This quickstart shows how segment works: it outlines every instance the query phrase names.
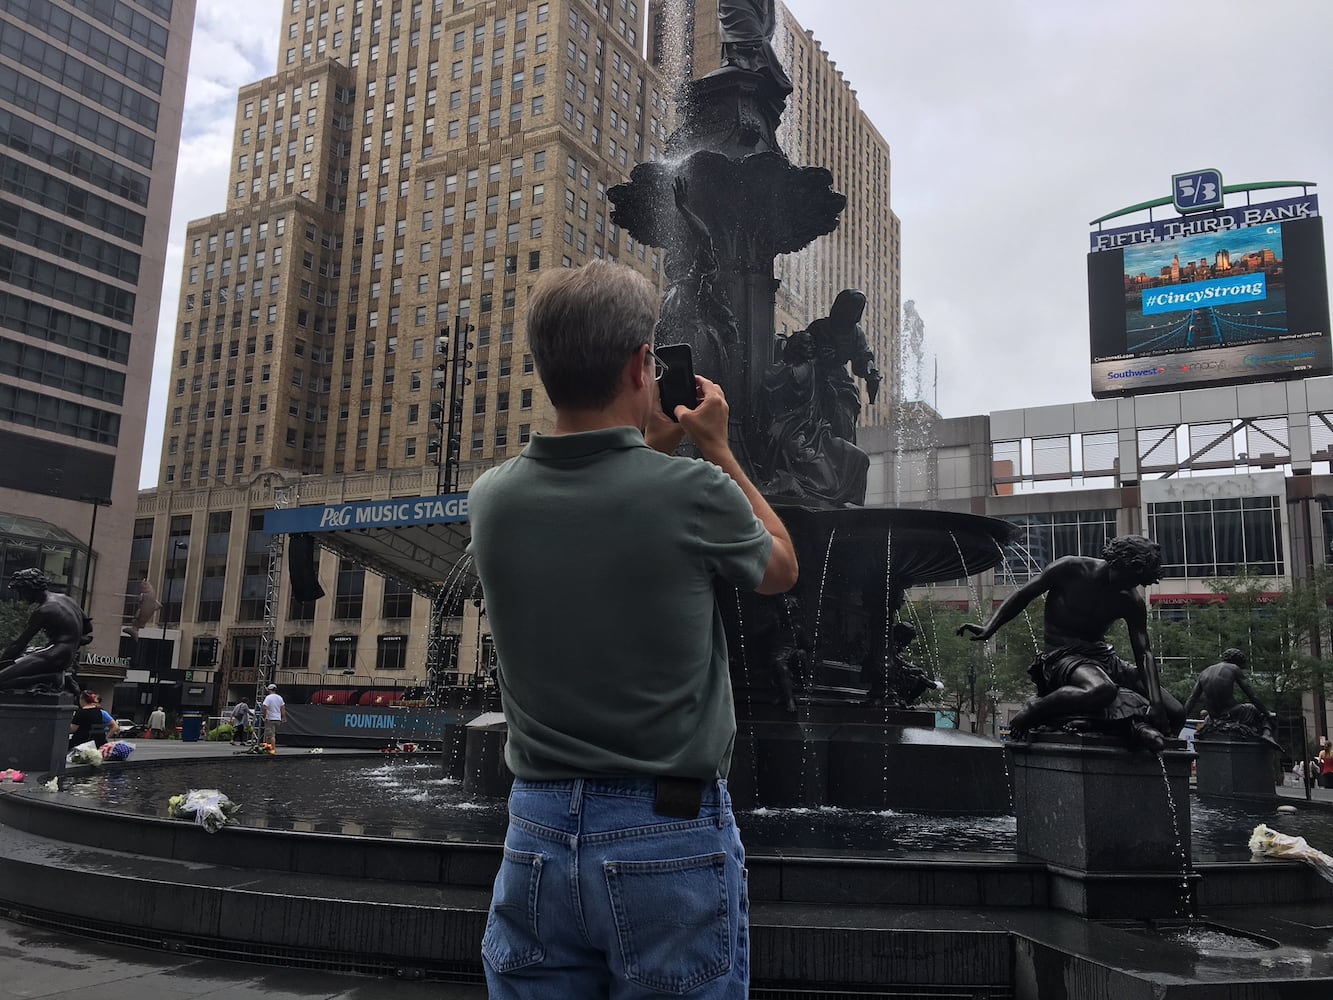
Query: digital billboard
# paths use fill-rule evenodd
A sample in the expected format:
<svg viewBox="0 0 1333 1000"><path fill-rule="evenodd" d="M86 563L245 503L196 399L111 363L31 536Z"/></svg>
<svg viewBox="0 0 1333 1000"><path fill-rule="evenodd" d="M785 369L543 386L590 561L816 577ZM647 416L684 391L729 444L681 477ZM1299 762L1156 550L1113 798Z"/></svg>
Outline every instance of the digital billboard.
<svg viewBox="0 0 1333 1000"><path fill-rule="evenodd" d="M1315 196L1234 208L1092 232L1088 266L1092 392L1098 398L1205 386L1333 374L1333 345L1330 340L1328 291L1322 223Z"/></svg>

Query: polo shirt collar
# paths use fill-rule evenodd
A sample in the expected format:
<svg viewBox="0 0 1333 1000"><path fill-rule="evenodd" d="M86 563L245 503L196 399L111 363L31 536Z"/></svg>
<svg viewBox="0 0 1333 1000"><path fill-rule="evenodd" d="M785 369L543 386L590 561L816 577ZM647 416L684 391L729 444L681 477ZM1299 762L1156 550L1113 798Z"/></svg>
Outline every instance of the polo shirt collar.
<svg viewBox="0 0 1333 1000"><path fill-rule="evenodd" d="M648 447L642 433L636 428L628 426L619 426L585 432L556 435L534 435L526 447L525 453L528 457L538 460L563 460L587 457L606 451Z"/></svg>

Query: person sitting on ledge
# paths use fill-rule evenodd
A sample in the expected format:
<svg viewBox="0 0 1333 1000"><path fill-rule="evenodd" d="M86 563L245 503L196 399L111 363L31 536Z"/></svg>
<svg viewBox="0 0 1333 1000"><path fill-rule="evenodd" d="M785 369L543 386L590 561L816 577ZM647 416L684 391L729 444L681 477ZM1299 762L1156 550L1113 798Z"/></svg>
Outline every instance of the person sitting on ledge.
<svg viewBox="0 0 1333 1000"><path fill-rule="evenodd" d="M1010 721L1013 739L1024 739L1035 727L1084 719L1127 722L1131 742L1155 751L1165 747L1164 732L1174 735L1183 727L1185 713L1173 695L1161 689L1147 627L1146 603L1140 588L1160 580L1160 548L1142 536L1124 536L1109 540L1100 559L1082 556L1065 556L1048 565L1040 575L1007 597L986 625L964 624L957 631L976 640L987 640L1040 595L1045 595L1044 648L1029 669L1039 696ZM1104 639L1113 622L1124 619L1137 666L1121 659Z"/></svg>

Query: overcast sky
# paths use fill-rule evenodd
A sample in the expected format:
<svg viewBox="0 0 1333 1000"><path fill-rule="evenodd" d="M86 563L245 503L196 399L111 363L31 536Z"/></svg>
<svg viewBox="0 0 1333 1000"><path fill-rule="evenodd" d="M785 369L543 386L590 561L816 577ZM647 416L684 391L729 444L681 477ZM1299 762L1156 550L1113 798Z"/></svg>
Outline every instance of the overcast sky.
<svg viewBox="0 0 1333 1000"><path fill-rule="evenodd" d="M1202 167L1219 168L1227 184L1280 180L1333 181L1333 60L1333 4L1330 0L1214 1L1205 5L1136 0L1099 4L1065 0L835 0L787 0L789 7L830 53L892 151L892 204L902 221L902 289L926 321L926 352L939 358L938 404L945 416L1090 399L1085 258L1089 220L1129 205L1170 194L1171 174ZM156 484L186 222L223 210L236 89L274 71L280 15L279 0L199 0L141 485Z"/></svg>

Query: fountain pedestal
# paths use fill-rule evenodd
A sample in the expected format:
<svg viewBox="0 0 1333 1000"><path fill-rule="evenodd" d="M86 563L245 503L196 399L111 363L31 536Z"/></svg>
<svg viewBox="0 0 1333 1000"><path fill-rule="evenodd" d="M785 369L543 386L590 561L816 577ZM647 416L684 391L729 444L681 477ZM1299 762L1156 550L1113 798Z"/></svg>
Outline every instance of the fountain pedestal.
<svg viewBox="0 0 1333 1000"><path fill-rule="evenodd" d="M63 770L68 746L70 719L75 708L73 700L67 695L28 695L6 694L0 701L0 769L15 769L36 773L54 773Z"/></svg>
<svg viewBox="0 0 1333 1000"><path fill-rule="evenodd" d="M1092 918L1141 919L1188 916L1194 910L1188 780L1193 753L1170 749L1159 754L1126 750L1104 737L1064 735L1034 735L1032 742L1005 745L1013 784L1018 853L1046 863L1051 871L1051 906Z"/></svg>
<svg viewBox="0 0 1333 1000"><path fill-rule="evenodd" d="M1276 801L1275 777L1277 772L1276 750L1268 743L1256 740L1203 739L1196 738L1193 745L1197 754L1197 790L1199 794L1265 802Z"/></svg>

